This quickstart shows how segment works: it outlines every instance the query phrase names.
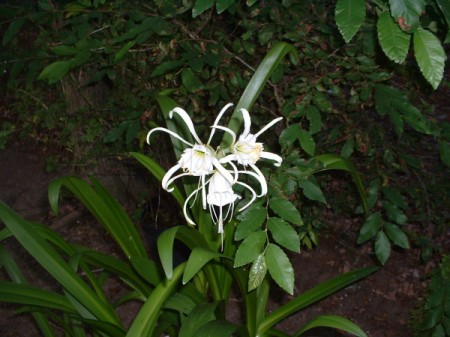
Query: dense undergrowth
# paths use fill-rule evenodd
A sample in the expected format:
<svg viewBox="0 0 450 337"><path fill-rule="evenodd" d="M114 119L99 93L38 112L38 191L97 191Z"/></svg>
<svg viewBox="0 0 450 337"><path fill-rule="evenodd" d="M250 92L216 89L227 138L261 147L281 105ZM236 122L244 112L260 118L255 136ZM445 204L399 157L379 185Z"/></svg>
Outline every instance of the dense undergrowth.
<svg viewBox="0 0 450 337"><path fill-rule="evenodd" d="M318 235L325 219L323 206L332 206L334 211L352 216L355 212L367 216L358 236L358 244L373 240L375 253L380 263L385 263L395 245L406 250L412 245L421 248L423 260L438 259L448 252L442 239L448 230L450 139L450 125L444 109L449 103L443 96L430 101L434 89L449 94L450 84L446 75L428 74L418 47L420 35L431 31L444 42L448 42L449 6L442 1L421 2L426 10L415 17L409 7L404 18L412 20L408 23L383 16L394 1L366 1L365 16L350 33L336 15L336 4L332 1L203 1L62 1L56 2L39 0L20 5L1 5L3 48L1 53L3 105L0 129L0 147L8 146L8 139L13 137L58 147L73 153L70 158L49 158L49 168L65 163L76 165L93 161L104 154L142 150L147 130L164 122L155 98L160 92L168 93L193 117L201 133L210 131L201 125L211 125L220 107L240 96L265 53L277 41L289 42L298 51L298 60L283 61L274 73L252 110L253 123L259 125L276 116L284 116L284 125L273 133L268 146L280 149L288 168L271 177L271 188L296 203L302 215L303 226L300 232L302 244L310 247L318 243ZM318 170L317 163L307 159L325 153L336 153L352 161L361 173L368 200L367 211L359 203L350 181L337 193L329 193L330 173L317 176L305 174ZM425 323L415 329L439 329L439 319L422 316ZM402 47L403 32L414 35L414 50ZM399 40L393 42L401 51L391 50L384 39L396 33ZM428 304L423 311L434 313L433 304ZM379 28L382 23L390 27L388 34ZM433 275L432 288L438 283ZM449 317L448 308L441 311Z"/></svg>

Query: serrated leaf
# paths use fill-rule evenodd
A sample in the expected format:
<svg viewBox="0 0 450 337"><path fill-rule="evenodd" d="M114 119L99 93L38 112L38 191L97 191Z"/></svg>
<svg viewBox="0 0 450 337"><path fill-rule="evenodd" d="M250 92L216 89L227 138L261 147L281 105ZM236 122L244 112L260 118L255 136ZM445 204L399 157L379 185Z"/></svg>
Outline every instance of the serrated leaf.
<svg viewBox="0 0 450 337"><path fill-rule="evenodd" d="M383 207L385 210L387 215L390 220L402 225L402 224L406 223L407 219L407 216L397 207L391 203L387 201L383 201Z"/></svg>
<svg viewBox="0 0 450 337"><path fill-rule="evenodd" d="M298 134L298 138L302 149L310 156L314 156L315 150L315 142L313 138L309 132L304 130L300 130L300 133Z"/></svg>
<svg viewBox="0 0 450 337"><path fill-rule="evenodd" d="M244 213L240 219L241 220L236 229L235 234L235 240L239 241L245 238L252 233L259 229L265 220L267 216L267 210L260 206L252 206L248 211Z"/></svg>
<svg viewBox="0 0 450 337"><path fill-rule="evenodd" d="M327 203L327 202L323 193L319 186L318 186L309 180L303 179L298 181L299 186L302 188L304 194L308 199L321 202L325 204Z"/></svg>
<svg viewBox="0 0 450 337"><path fill-rule="evenodd" d="M405 60L409 49L410 39L410 35L401 30L399 26L393 21L391 16L390 16L389 12L383 12L378 19L377 25L378 39L383 51L389 59L397 63L403 63Z"/></svg>
<svg viewBox="0 0 450 337"><path fill-rule="evenodd" d="M258 256L260 254L263 247L266 242L267 236L266 238L266 233L262 231L258 231L251 234L240 244L236 252L235 256L234 267L236 268L247 264L254 261Z"/></svg>
<svg viewBox="0 0 450 337"><path fill-rule="evenodd" d="M446 55L441 43L437 37L431 32L421 28L419 28L414 34L413 40L414 42L414 52L416 60L422 73L425 78L431 85L436 90L443 77L446 58Z"/></svg>
<svg viewBox="0 0 450 337"><path fill-rule="evenodd" d="M196 0L195 3L195 4L192 10L192 14L193 18L194 18L201 14L205 11L214 6L215 0Z"/></svg>
<svg viewBox="0 0 450 337"><path fill-rule="evenodd" d="M248 292L249 291L256 289L261 283L264 279L265 276L267 272L267 267L265 258L264 254L260 254L253 262L249 272L248 288Z"/></svg>
<svg viewBox="0 0 450 337"><path fill-rule="evenodd" d="M384 229L389 239L396 245L400 247L405 249L409 249L410 247L408 238L405 232L398 226L397 225L387 222L385 223L384 224Z"/></svg>
<svg viewBox="0 0 450 337"><path fill-rule="evenodd" d="M335 18L338 28L346 43L350 41L359 30L365 18L365 0L338 0L336 4L335 13Z"/></svg>
<svg viewBox="0 0 450 337"><path fill-rule="evenodd" d="M280 245L292 251L296 252L300 252L300 242L297 231L288 223L283 220L282 218L273 217L268 219L268 228L270 231L274 240Z"/></svg>
<svg viewBox="0 0 450 337"><path fill-rule="evenodd" d="M392 16L404 31L414 31L418 27L421 14L425 12L425 0L389 0L390 9Z"/></svg>
<svg viewBox="0 0 450 337"><path fill-rule="evenodd" d="M279 198L271 198L269 202L270 208L279 216L285 220L297 225L301 225L303 224L301 216L299 212L295 206L289 201L285 199Z"/></svg>
<svg viewBox="0 0 450 337"><path fill-rule="evenodd" d="M267 248L265 255L267 267L270 274L274 281L283 289L291 295L293 295L294 285L294 271L288 257L280 247L274 244L270 244Z"/></svg>
<svg viewBox="0 0 450 337"><path fill-rule="evenodd" d="M374 236L375 236L381 227L382 219L381 214L378 212L369 215L364 223L361 228L359 236L356 243L361 244L365 242Z"/></svg>
<svg viewBox="0 0 450 337"><path fill-rule="evenodd" d="M375 253L379 261L384 265L391 253L391 245L389 240L385 233L383 231L379 231L376 238L375 243Z"/></svg>

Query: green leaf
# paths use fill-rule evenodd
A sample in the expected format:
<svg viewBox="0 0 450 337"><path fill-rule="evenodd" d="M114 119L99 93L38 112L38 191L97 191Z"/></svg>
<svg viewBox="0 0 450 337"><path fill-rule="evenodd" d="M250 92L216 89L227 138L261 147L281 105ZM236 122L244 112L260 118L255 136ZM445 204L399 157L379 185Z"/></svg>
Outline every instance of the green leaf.
<svg viewBox="0 0 450 337"><path fill-rule="evenodd" d="M314 318L306 324L296 333L297 334L292 335L296 337L301 335L305 332L311 329L319 327L325 327L337 329L347 332L360 337L367 337L367 334L358 326L344 317L333 315L325 315L319 316Z"/></svg>
<svg viewBox="0 0 450 337"><path fill-rule="evenodd" d="M260 206L252 205L248 210L240 216L240 221L235 232L235 240L239 241L245 238L257 230L260 229L267 216L267 210Z"/></svg>
<svg viewBox="0 0 450 337"><path fill-rule="evenodd" d="M234 336L235 331L240 327L225 321L214 320L209 322L204 325L195 333L195 337L212 337L210 336L219 337L225 337Z"/></svg>
<svg viewBox="0 0 450 337"><path fill-rule="evenodd" d="M314 103L315 107L317 107L320 111L325 112L331 112L332 110L332 106L330 101L327 97L327 96L320 92L316 91L315 91L312 98L312 102Z"/></svg>
<svg viewBox="0 0 450 337"><path fill-rule="evenodd" d="M444 164L450 167L450 143L445 141L441 141L440 143L439 141L439 148L440 158Z"/></svg>
<svg viewBox="0 0 450 337"><path fill-rule="evenodd" d="M408 208L408 204L405 200L401 194L398 189L388 186L383 186L382 189L383 195L392 203L398 207L403 208L401 209L406 209Z"/></svg>
<svg viewBox="0 0 450 337"><path fill-rule="evenodd" d="M71 68L72 63L69 61L57 61L50 64L43 69L40 74L38 78L40 80L48 80L48 84L53 84L61 80L67 73Z"/></svg>
<svg viewBox="0 0 450 337"><path fill-rule="evenodd" d="M390 12L384 12L379 16L377 24L378 38L383 51L389 59L397 63L403 63L405 60L409 49L410 39L410 35L401 30L399 26L395 23L389 13Z"/></svg>
<svg viewBox="0 0 450 337"><path fill-rule="evenodd" d="M183 320L182 325L178 334L178 337L194 337L198 336L196 332L206 324L216 319L214 312L216 308L217 304L205 303L207 304L202 304L196 307L188 316L188 317Z"/></svg>
<svg viewBox="0 0 450 337"><path fill-rule="evenodd" d="M377 233L381 227L382 222L382 218L380 212L376 212L369 215L364 223L361 228L359 236L357 240L357 244L361 244L365 242L377 234Z"/></svg>
<svg viewBox="0 0 450 337"><path fill-rule="evenodd" d="M258 231L249 235L239 246L236 252L235 257L234 264L234 268L240 267L254 261L260 254L263 247L267 239L265 231Z"/></svg>
<svg viewBox="0 0 450 337"><path fill-rule="evenodd" d="M189 257L183 277L182 282L184 284L188 283L210 260L224 256L217 252L209 250L199 247L195 247L192 251Z"/></svg>
<svg viewBox="0 0 450 337"><path fill-rule="evenodd" d="M123 58L130 48L131 48L135 45L136 41L129 41L124 45L123 45L121 49L115 54L114 58L114 62L116 62Z"/></svg>
<svg viewBox="0 0 450 337"><path fill-rule="evenodd" d="M203 83L197 78L191 68L187 68L183 70L181 74L184 87L190 92L193 93L197 90L202 88L203 87Z"/></svg>
<svg viewBox="0 0 450 337"><path fill-rule="evenodd" d="M177 60L175 61L168 61L164 62L159 65L152 71L151 76L152 77L157 77L162 75L170 71L171 70L178 68L184 65L186 61L182 60Z"/></svg>
<svg viewBox="0 0 450 337"><path fill-rule="evenodd" d="M235 3L235 0L217 0L216 7L217 13L220 14L230 7L231 5Z"/></svg>
<svg viewBox="0 0 450 337"><path fill-rule="evenodd" d="M161 166L152 159L143 154L136 152L132 152L129 154L137 160L146 168L152 173L154 177L161 182L166 172ZM173 186L174 190L171 193L177 201L180 206L183 207L185 200L179 188L175 185Z"/></svg>
<svg viewBox="0 0 450 337"><path fill-rule="evenodd" d="M256 335L262 336L277 324L287 317L325 298L351 284L366 277L379 269L378 267L369 267L342 274L330 280L328 280L304 292L300 295L294 298L282 306L270 313L266 315L259 325Z"/></svg>
<svg viewBox="0 0 450 337"><path fill-rule="evenodd" d="M25 18L21 18L19 19L13 20L8 27L8 28L4 33L2 43L3 46L6 46L14 37L18 32L25 22Z"/></svg>
<svg viewBox="0 0 450 337"><path fill-rule="evenodd" d="M416 60L422 73L425 78L431 85L436 90L443 77L446 58L446 54L438 38L432 33L420 27L414 34L413 41L414 39L414 51Z"/></svg>
<svg viewBox="0 0 450 337"><path fill-rule="evenodd" d="M294 271L288 257L280 247L274 244L269 244L266 250L265 255L268 270L271 276L276 283L283 289L291 295L293 295L294 287Z"/></svg>
<svg viewBox="0 0 450 337"><path fill-rule="evenodd" d="M421 14L425 12L425 8L426 0L389 0L391 15L404 31L414 31L418 27Z"/></svg>
<svg viewBox="0 0 450 337"><path fill-rule="evenodd" d="M242 107L248 111L251 111L252 106L263 89L266 83L275 69L288 53L291 53L293 59L298 60L298 55L296 50L292 45L282 42L276 42L261 62L246 87L237 105L228 125L230 129L237 133L243 123L243 119L242 115L239 111ZM225 149L230 146L232 139L230 135L226 134L223 139L220 145L220 148Z"/></svg>
<svg viewBox="0 0 450 337"><path fill-rule="evenodd" d="M405 224L407 220L407 216L397 207L391 203L387 201L383 201L383 208L385 209L387 216L390 220L395 222L400 225Z"/></svg>
<svg viewBox="0 0 450 337"><path fill-rule="evenodd" d="M302 179L298 181L299 186L302 188L304 194L308 199L321 202L325 204L327 204L327 202L323 193L319 186L311 181L306 179Z"/></svg>
<svg viewBox="0 0 450 337"><path fill-rule="evenodd" d="M450 27L450 2L446 0L436 0L436 2L439 7L440 8L443 15L444 16L447 23L447 26Z"/></svg>
<svg viewBox="0 0 450 337"><path fill-rule="evenodd" d="M340 155L345 158L349 158L353 152L354 150L354 138L355 137L351 136L346 141L343 147L342 147Z"/></svg>
<svg viewBox="0 0 450 337"><path fill-rule="evenodd" d="M384 265L391 253L391 246L390 242L388 238L384 232L380 230L377 235L376 237L375 244L375 253L379 261Z"/></svg>
<svg viewBox="0 0 450 337"><path fill-rule="evenodd" d="M196 0L194 6L192 10L192 17L194 18L201 14L205 11L214 6L215 0Z"/></svg>
<svg viewBox="0 0 450 337"><path fill-rule="evenodd" d="M264 254L260 254L253 262L249 272L248 287L248 291L251 291L255 289L260 286L266 275L267 271L267 266Z"/></svg>
<svg viewBox="0 0 450 337"><path fill-rule="evenodd" d="M315 142L313 138L310 133L310 132L304 130L300 130L300 132L298 136L299 141L302 148L308 155L313 156L315 152Z"/></svg>
<svg viewBox="0 0 450 337"><path fill-rule="evenodd" d="M409 249L410 247L408 238L404 231L398 226L394 224L387 222L385 222L383 226L384 226L384 230L390 240L396 245L400 247L405 249Z"/></svg>
<svg viewBox="0 0 450 337"><path fill-rule="evenodd" d="M368 213L368 208L366 194L365 190L364 185L358 171L351 161L341 156L333 154L324 154L316 156L311 159L321 162L323 167L316 170L316 172L320 172L330 170L342 170L350 173L353 180L359 193L364 210L365 213Z"/></svg>
<svg viewBox="0 0 450 337"><path fill-rule="evenodd" d="M285 199L276 197L270 199L269 204L270 208L279 216L285 220L297 225L302 225L303 223L301 216L299 212L295 206L289 201Z"/></svg>
<svg viewBox="0 0 450 337"><path fill-rule="evenodd" d="M350 41L358 31L364 21L365 17L365 0L338 0L336 4L335 11L335 20L338 28L344 39L346 43L350 42Z"/></svg>
<svg viewBox="0 0 450 337"><path fill-rule="evenodd" d="M292 251L296 252L300 252L300 241L298 235L296 231L291 225L280 218L275 217L271 217L268 221L268 228L270 231L274 240L280 245Z"/></svg>
<svg viewBox="0 0 450 337"><path fill-rule="evenodd" d="M97 295L83 280L66 262L50 244L42 238L39 234L30 224L15 213L0 201L0 218L19 242L38 262L41 266L45 269L87 310L98 319L105 321L120 327L122 326L115 313L109 305L100 299Z"/></svg>
<svg viewBox="0 0 450 337"><path fill-rule="evenodd" d="M300 125L298 124L292 124L287 127L282 131L280 135L279 140L280 145L284 148L288 147L294 144L295 141L299 139L299 135L301 131Z"/></svg>
<svg viewBox="0 0 450 337"><path fill-rule="evenodd" d="M306 116L309 122L309 131L311 135L313 135L321 130L322 126L322 119L320 111L315 107L315 106L311 105L306 109Z"/></svg>

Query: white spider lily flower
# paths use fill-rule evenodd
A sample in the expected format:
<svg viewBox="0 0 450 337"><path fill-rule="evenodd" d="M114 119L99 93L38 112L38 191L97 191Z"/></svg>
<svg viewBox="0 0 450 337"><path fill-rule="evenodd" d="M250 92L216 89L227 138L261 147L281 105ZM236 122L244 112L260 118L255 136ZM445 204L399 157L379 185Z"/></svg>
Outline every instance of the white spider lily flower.
<svg viewBox="0 0 450 337"><path fill-rule="evenodd" d="M194 224L192 220L187 216L187 204L192 197L197 195L200 190L202 191L202 205L205 210L207 206L206 189L206 176L210 175L217 171L221 173L226 180L231 184L236 180L223 166L216 157L215 152L209 145L214 135L215 130L221 118L226 111L233 104L229 103L219 113L213 125L210 136L206 144L201 141L196 132L192 121L186 111L178 107L169 112L169 117L172 118L174 113L178 114L182 119L189 130L196 143L192 144L176 133L166 128L160 127L155 128L150 131L147 136L147 141L150 145L150 139L152 134L157 131L161 131L169 134L182 142L188 146L181 155L177 163L167 171L162 180L162 187L169 192L172 192L174 188L169 186L177 179L184 176L196 176L200 178L199 183L199 188L189 195L185 201L184 212L186 219L190 224ZM233 133L228 128L220 127L226 132ZM181 169L182 173L175 175L176 172Z"/></svg>

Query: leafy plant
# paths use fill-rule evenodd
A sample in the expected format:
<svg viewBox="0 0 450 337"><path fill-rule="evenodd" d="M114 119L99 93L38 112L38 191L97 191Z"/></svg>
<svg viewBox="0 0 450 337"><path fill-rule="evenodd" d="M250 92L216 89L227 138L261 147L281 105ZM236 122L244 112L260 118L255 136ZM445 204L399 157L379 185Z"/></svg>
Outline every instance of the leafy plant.
<svg viewBox="0 0 450 337"><path fill-rule="evenodd" d="M376 271L376 266L347 273L323 283L296 297L286 304L270 313L266 313L270 284L266 271L286 292L293 293L293 271L289 260L280 246L295 251L299 251L299 243L290 236L294 230L292 225L301 226L301 217L294 205L284 198L271 195L266 202L274 215L267 219L267 209L262 211L260 202L249 208L237 224L234 219L225 225L226 216L208 216L200 203L194 203L189 211L185 208L189 199L202 189L188 182L181 188L173 188L174 197L185 212L186 220L194 222L199 227L180 225L166 230L158 238L158 251L161 265L149 259L137 230L117 201L92 177L90 185L78 178L66 177L55 180L49 187L49 200L54 212L58 213L58 201L62 187L69 189L88 209L116 243L124 255L124 260L69 243L43 225L31 223L21 218L4 204L0 203L0 217L6 226L0 233L1 240L14 236L19 242L62 287L62 294L47 292L29 286L18 268L4 249L0 251L2 262L13 281L3 282L0 293L0 300L28 305L45 336L54 336L49 320L62 322L64 330L70 334L85 335L85 327L89 327L95 334L113 336L154 336L166 331L176 331L181 337L213 333L225 336L235 334L244 336L281 335L275 325L292 314L326 297L348 285ZM293 51L291 46L280 42L271 49L249 83L249 88L237 106L241 109L249 109L272 72L287 53ZM358 336L367 335L352 322L339 316L323 315L312 320L299 329L294 335L300 335L312 328L320 326L338 328ZM233 280L238 284L245 304L245 319L243 327L224 320L227 304ZM185 136L188 131L197 138L189 122L186 129L171 120L173 111L183 114L179 108L173 109L174 102L169 97L161 96L157 99L167 120L167 130L173 135L176 130ZM126 329L117 317L116 308L130 300L142 300L142 305L130 327ZM114 304L110 303L102 285L109 276L119 278L129 291ZM153 160L139 153L132 153L134 157L150 170L155 177L163 180L163 187L167 188L173 169L167 173ZM191 251L188 261L173 268L173 247L175 239L182 241ZM353 169L339 157L321 156L322 169ZM247 116L235 112L230 122L230 127L246 123L244 128L249 128ZM191 152L179 148L181 136L173 137L175 153L187 155ZM224 226L222 236L215 233L214 221ZM209 188L216 186L213 181L208 180ZM231 130L215 124L216 129ZM243 240L239 246L233 239ZM102 271L98 276L93 267ZM358 175L354 174L355 181L359 184ZM268 241L268 230L273 238ZM52 313L54 309L58 310L58 316ZM260 174L254 166L255 176ZM263 221L266 227L260 230ZM242 267L251 263L251 268ZM275 157L266 153L266 157Z"/></svg>

